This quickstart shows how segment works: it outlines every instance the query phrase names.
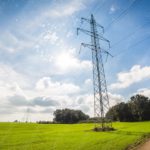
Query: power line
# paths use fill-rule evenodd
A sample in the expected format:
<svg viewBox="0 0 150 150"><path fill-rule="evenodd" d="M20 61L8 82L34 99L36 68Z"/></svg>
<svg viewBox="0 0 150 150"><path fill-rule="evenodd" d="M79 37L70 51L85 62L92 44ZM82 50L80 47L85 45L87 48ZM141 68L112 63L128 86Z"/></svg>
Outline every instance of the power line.
<svg viewBox="0 0 150 150"><path fill-rule="evenodd" d="M119 18L123 17L122 16L127 14L129 10L129 9L133 7L137 0L134 0L125 10L121 12L119 16L116 18L109 24L108 25L106 28L106 30L108 30L112 24L113 24L119 20Z"/></svg>
<svg viewBox="0 0 150 150"><path fill-rule="evenodd" d="M135 29L137 30L135 30L127 35L127 36L124 37L112 45L111 48L114 48L115 47L123 41L130 37L140 30L144 28L144 26L150 23L150 22L148 22L143 25L137 28Z"/></svg>
<svg viewBox="0 0 150 150"><path fill-rule="evenodd" d="M129 49L134 47L149 39L150 39L150 36L147 37L137 42L130 46L126 49L122 50L116 53L118 54L114 55L114 57L116 57L126 52L128 51L126 50L130 50Z"/></svg>

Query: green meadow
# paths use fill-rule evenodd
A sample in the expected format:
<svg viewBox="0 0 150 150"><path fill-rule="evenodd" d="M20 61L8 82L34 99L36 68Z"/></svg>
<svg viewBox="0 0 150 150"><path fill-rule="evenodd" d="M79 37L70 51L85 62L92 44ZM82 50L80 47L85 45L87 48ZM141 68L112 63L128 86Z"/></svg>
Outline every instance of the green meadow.
<svg viewBox="0 0 150 150"><path fill-rule="evenodd" d="M150 133L150 122L123 123L117 122L113 123L113 127L117 130L109 132L94 132L91 130L94 125L92 124L46 124L26 123L0 123L0 150L124 150L129 145L134 143L140 139L145 135Z"/></svg>

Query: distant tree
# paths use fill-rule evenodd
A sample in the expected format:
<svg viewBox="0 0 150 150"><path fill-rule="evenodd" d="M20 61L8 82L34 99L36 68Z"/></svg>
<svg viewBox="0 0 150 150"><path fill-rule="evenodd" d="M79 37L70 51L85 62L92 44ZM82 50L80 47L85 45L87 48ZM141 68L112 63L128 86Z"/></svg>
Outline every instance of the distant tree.
<svg viewBox="0 0 150 150"><path fill-rule="evenodd" d="M36 123L41 124L53 124L55 122L49 121L39 120L41 121L37 121Z"/></svg>
<svg viewBox="0 0 150 150"><path fill-rule="evenodd" d="M14 120L15 123L16 121L16 123L20 121L16 120Z"/></svg>
<svg viewBox="0 0 150 150"><path fill-rule="evenodd" d="M133 114L134 121L141 121L150 120L150 102L149 98L142 95L136 95L131 97L129 102L129 106L132 111L132 116Z"/></svg>
<svg viewBox="0 0 150 150"><path fill-rule="evenodd" d="M150 100L149 98L142 95L137 94L137 95L131 97L129 101L126 103L123 102L114 106L110 108L106 115L107 117L111 117L113 119L111 120L118 121L143 121L150 120Z"/></svg>
<svg viewBox="0 0 150 150"><path fill-rule="evenodd" d="M54 122L61 123L76 123L80 121L85 120L89 118L89 116L85 114L80 110L65 109L57 109L54 113Z"/></svg>

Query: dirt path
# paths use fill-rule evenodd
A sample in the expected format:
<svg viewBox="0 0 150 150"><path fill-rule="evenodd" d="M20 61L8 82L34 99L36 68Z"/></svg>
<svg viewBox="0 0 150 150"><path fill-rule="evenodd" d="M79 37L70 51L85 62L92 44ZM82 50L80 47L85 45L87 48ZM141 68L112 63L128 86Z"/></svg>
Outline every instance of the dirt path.
<svg viewBox="0 0 150 150"><path fill-rule="evenodd" d="M143 144L138 146L135 150L150 150L150 140L149 140Z"/></svg>

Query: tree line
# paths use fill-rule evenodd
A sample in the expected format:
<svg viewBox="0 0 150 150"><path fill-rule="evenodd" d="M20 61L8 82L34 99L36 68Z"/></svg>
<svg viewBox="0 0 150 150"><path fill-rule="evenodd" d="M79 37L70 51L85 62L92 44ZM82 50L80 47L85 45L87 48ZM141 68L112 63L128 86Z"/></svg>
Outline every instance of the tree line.
<svg viewBox="0 0 150 150"><path fill-rule="evenodd" d="M106 114L106 118L103 119L108 120L107 118L111 119L113 121L129 122L138 121L146 121L150 120L150 100L149 98L142 95L137 94L137 95L131 97L129 101L127 102L122 102L110 108L108 112ZM58 109L53 112L54 117L53 121L38 121L37 123L45 124L58 123L70 123L68 124L77 123L96 123L101 122L101 118L95 117L91 118L80 110L75 110L66 108L64 109Z"/></svg>
<svg viewBox="0 0 150 150"><path fill-rule="evenodd" d="M142 95L137 94L137 95L131 97L129 101L125 103L126 102L122 102L110 108L106 115L106 117L111 118L112 118L112 121L122 121L120 122L127 121L146 121L150 120L150 100L149 98Z"/></svg>

